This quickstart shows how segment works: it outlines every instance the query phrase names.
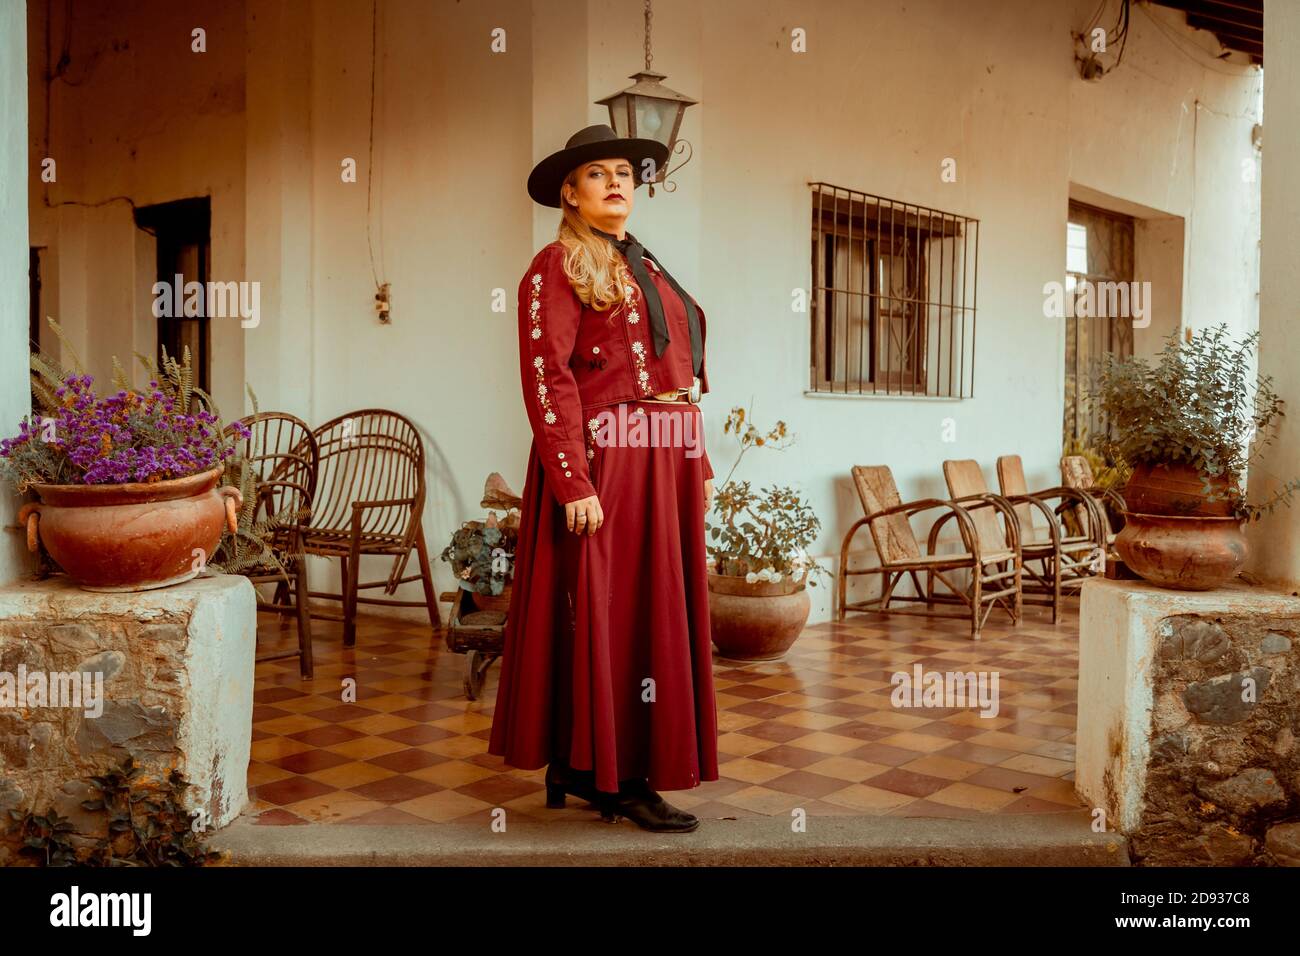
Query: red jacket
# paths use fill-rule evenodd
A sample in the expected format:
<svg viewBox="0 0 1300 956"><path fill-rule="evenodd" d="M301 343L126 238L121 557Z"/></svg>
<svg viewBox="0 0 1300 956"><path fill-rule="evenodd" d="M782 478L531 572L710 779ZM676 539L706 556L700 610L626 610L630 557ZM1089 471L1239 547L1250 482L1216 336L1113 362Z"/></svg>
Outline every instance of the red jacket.
<svg viewBox="0 0 1300 956"><path fill-rule="evenodd" d="M661 356L655 356L645 301L620 253L628 301L601 313L582 303L563 272L564 246L557 239L542 248L534 257L518 288L518 327L521 378L525 407L550 488L561 505L597 494L586 468L593 435L587 431L595 408L650 396L680 387L691 387L693 377L688 320L683 303L649 258L644 262L659 292L671 340ZM705 359L700 371L701 394L709 392ZM705 313L694 296L702 338L705 333ZM702 455L705 478L714 477L706 451Z"/></svg>

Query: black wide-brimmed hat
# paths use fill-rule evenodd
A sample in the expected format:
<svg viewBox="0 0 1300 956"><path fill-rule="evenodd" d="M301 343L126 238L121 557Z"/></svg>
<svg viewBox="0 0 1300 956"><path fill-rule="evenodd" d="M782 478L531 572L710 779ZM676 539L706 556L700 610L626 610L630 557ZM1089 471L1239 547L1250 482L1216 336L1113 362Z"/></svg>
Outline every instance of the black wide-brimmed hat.
<svg viewBox="0 0 1300 956"><path fill-rule="evenodd" d="M642 163L647 158L653 159L655 171L662 168L669 156L668 146L654 139L619 137L609 125L598 124L584 128L571 136L563 149L553 153L536 164L528 178L527 187L530 197L542 205L555 208L561 208L560 188L565 178L574 168L591 161L614 158L627 158L634 166L634 189L642 185Z"/></svg>

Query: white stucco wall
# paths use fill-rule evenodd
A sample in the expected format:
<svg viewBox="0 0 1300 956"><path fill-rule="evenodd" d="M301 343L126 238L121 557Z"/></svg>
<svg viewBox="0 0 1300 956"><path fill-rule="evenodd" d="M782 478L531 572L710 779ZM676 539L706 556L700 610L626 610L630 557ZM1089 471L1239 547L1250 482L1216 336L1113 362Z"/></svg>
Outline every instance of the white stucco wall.
<svg viewBox="0 0 1300 956"><path fill-rule="evenodd" d="M0 3L0 428L6 436L16 432L19 419L31 410L27 371L29 305L28 274L27 159L25 137L27 118L26 79L26 29L24 5L13 1ZM0 535L0 584L14 580L32 564L25 547L25 536L13 530ZM8 486L0 490L0 526L13 526L19 500Z"/></svg>
<svg viewBox="0 0 1300 956"><path fill-rule="evenodd" d="M29 4L28 102L32 118L28 138L33 175L30 195L31 243L53 251L43 276L46 310L61 323L90 374L108 388L114 353L141 383L145 375L133 352L154 353L157 322L151 314L155 243L133 225L133 207L207 195L211 197L211 278L219 282L242 278L244 271L244 56L243 3L218 0L143 0L128 7L102 1L73 5L66 74L47 85L46 34L51 31L51 59L57 64L67 21L65 4ZM212 319L212 392L225 413L239 415L243 402L243 339L238 320ZM41 183L40 165L47 156L56 162L57 181ZM191 30L205 30L207 53L192 52ZM62 350L44 326L41 345L57 354Z"/></svg>
<svg viewBox="0 0 1300 956"><path fill-rule="evenodd" d="M1185 295L1184 324L1199 326L1226 318L1238 328L1253 326L1254 276L1236 244L1253 249L1259 206L1239 174L1239 157L1249 156L1257 72L1209 61L1213 69L1241 74L1237 79L1203 69L1144 16L1136 12L1123 66L1097 84L1083 83L1073 71L1070 29L1081 27L1096 5L1051 3L952 3L934 0L864 15L860 4L751 4L742 18L720 5L703 6L706 36L728 38L711 44L702 88L681 85L706 102L696 119L710 134L697 189L714 242L701 253L702 302L710 303L715 424L728 406L757 398L760 418L783 417L800 436L799 452L745 459L753 477L799 483L809 492L826 528L822 551L834 552L845 527L861 513L847 473L851 463L889 463L905 499L945 493L939 464L946 458L977 458L993 488L997 455L1021 453L1030 487L1058 484L1064 341L1061 322L1043 318L1041 288L1062 273L1068 196L1072 182L1195 223L1187 260L1200 272ZM980 218L979 307L974 398L960 402L806 397L806 321L788 312L789 289L808 282L805 179L821 179ZM809 30L809 55L793 58L783 37L795 24ZM1202 117L1194 153L1189 116L1198 99L1216 114L1212 125ZM950 155L958 161L958 182L940 182L940 161ZM957 442L941 441L945 417L957 419ZM711 453L725 462L716 428Z"/></svg>
<svg viewBox="0 0 1300 956"><path fill-rule="evenodd" d="M905 5L779 0L660 1L654 7L654 68L668 74L666 84L698 98L681 131L695 149L673 192L637 190L631 227L705 307L710 318L708 440L715 469L726 475L734 454L720 428L730 406L751 404L760 424L784 419L798 438L794 449L747 455L742 476L758 484L793 483L803 488L824 524L817 550L831 568L843 533L861 511L847 475L852 464L890 464L904 498L943 494L942 460L977 457L994 487L997 455L1020 453L1031 486L1059 483L1064 343L1062 321L1043 318L1042 286L1063 274L1067 202L1073 184L1143 207L1184 229L1185 249L1150 261L1153 271L1183 285L1162 306L1162 322L1200 326L1226 319L1243 330L1255 325L1254 244L1258 229L1258 184L1243 181L1259 73L1197 51L1214 45L1171 11L1136 9L1123 65L1098 84L1085 84L1074 70L1071 35L1095 10L1094 0L916 0ZM553 236L557 213L534 206L522 188L530 166L582 126L608 119L593 101L624 86L642 63L642 6L632 0L544 0L496 5L400 0L381 3L370 212L367 208L371 64L371 6L337 0L249 1L244 9L246 110L210 118L226 136L164 176L121 151L154 141L128 126L100 179L123 176L154 201L169 187L210 184L215 199L247 189L247 213L222 232L226 262L265 284L264 325L216 351L223 377L242 369L267 408L279 406L316 424L354 408L388 406L416 420L425 437L430 465L426 531L435 555L458 522L476 515L483 479L495 469L521 492L529 437L517 374L514 288L534 251ZM825 398L807 395L809 317L791 312L791 290L809 285L809 182L815 179L981 219L975 397L966 400ZM96 288L103 270L125 267L94 253L113 232L101 223L92 230L64 229L60 239ZM375 276L392 284L393 322L385 327L372 317ZM177 95L137 71L135 114L144 115L151 98ZM210 142L212 127L188 130L172 108L165 132L185 143ZM95 299L68 291L64 318L85 325ZM830 589L817 589L813 620L827 616ZM807 53L790 52L790 30L807 30ZM359 182L342 183L339 165L357 159ZM121 331L110 322L93 335L106 347ZM940 181L945 158L957 161L957 182ZM491 51L492 29L505 29L506 52ZM946 418L957 421L956 442L942 441ZM96 194L124 188L104 180ZM492 310L499 289L507 308Z"/></svg>

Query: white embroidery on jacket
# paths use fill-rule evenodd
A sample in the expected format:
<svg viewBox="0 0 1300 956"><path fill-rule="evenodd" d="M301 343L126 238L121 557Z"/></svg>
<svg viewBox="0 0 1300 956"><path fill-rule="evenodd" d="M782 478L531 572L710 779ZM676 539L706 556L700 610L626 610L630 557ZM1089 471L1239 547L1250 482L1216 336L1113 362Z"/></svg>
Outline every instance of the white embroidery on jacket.
<svg viewBox="0 0 1300 956"><path fill-rule="evenodd" d="M645 367L645 353L644 344L638 340L632 343L631 347L636 365L638 382L643 392L650 393L649 379L649 375Z"/></svg>
<svg viewBox="0 0 1300 956"><path fill-rule="evenodd" d="M625 268L620 266L620 281L624 286L625 297L624 307L627 311L627 322L633 326L639 322L640 316L636 308L636 299L637 287L632 283L631 278Z"/></svg>
<svg viewBox="0 0 1300 956"><path fill-rule="evenodd" d="M543 410L543 420L549 425L556 424L557 416L548 397L548 391L545 381L544 359L540 355L535 357L533 362L536 373L538 402ZM542 333L540 317L540 298L542 283L542 275L535 272L532 278L532 285L530 307L531 337L534 341L540 339Z"/></svg>
<svg viewBox="0 0 1300 956"><path fill-rule="evenodd" d="M637 376L638 384L643 393L649 394L651 390L649 383L649 374L645 367L645 355L644 344L634 338L631 345ZM624 307L628 309L627 320L630 325L635 325L639 322L640 314L634 306L636 302L636 287L631 283L631 279L626 270L621 268L620 275L620 281L624 283L624 290L627 296Z"/></svg>

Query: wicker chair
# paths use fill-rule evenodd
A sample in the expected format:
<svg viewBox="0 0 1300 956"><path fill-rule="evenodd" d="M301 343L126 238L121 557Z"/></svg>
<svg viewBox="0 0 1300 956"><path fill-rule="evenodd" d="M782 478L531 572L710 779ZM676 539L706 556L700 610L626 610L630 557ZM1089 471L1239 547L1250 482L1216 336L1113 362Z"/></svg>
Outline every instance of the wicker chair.
<svg viewBox="0 0 1300 956"><path fill-rule="evenodd" d="M1084 455L1068 455L1061 458L1060 464L1063 486L1086 492L1096 501L1106 521L1106 539L1108 550L1113 551L1113 544L1118 530L1122 529L1127 505L1121 494L1113 488L1103 488L1097 485L1089 460ZM1075 519L1082 527L1083 508L1075 508Z"/></svg>
<svg viewBox="0 0 1300 956"><path fill-rule="evenodd" d="M1020 617L1020 559L1016 542L1004 540L991 545L977 533L976 512L997 507L996 502L975 502L975 511L951 501L924 499L903 504L888 466L853 466L852 474L865 514L849 530L843 541L837 577L839 620L850 610L883 613L914 613L888 607L893 600L926 603L926 615L970 618L972 639L979 640L981 628L995 604L1000 604L1017 624ZM849 570L848 559L853 537L863 525L869 526L880 562L878 567ZM847 603L847 580L850 575L881 574L882 582L880 598L852 603ZM926 555L922 554L909 520L913 514L936 509L945 510L930 532ZM965 550L957 553L935 553L939 527L948 519L956 519ZM929 605L945 603L963 604L966 610L957 614L930 612ZM911 579L916 595L894 595L895 587L905 575ZM969 584L958 583L948 572L969 571ZM935 591L936 581L947 589L944 593ZM926 583L923 587L917 573L926 574Z"/></svg>
<svg viewBox="0 0 1300 956"><path fill-rule="evenodd" d="M317 447L308 424L288 413L264 412L240 420L251 434L237 443L237 450L252 468L254 487L251 516L255 523L278 515L306 513L301 519L282 523L274 530L270 544L284 568L284 574L269 561L238 572L255 584L277 584L273 599L268 602L258 598L257 609L279 613L282 629L288 626L288 614L297 618L299 644L298 651L281 651L257 655L257 662L299 657L302 677L313 677L313 660L308 576L303 543L305 529L309 525L318 465ZM235 431L232 424L226 433Z"/></svg>
<svg viewBox="0 0 1300 956"><path fill-rule="evenodd" d="M442 627L422 523L426 491L424 446L414 423L400 414L384 409L363 409L340 416L315 429L314 436L320 453L313 520L304 541L307 553L341 560L342 593L311 591L310 597L342 602L342 613L312 612L315 618L342 621L344 646L355 645L358 603L411 607L426 607L434 629ZM361 597L358 592L379 587L392 596L400 584L421 580L425 597L424 602ZM368 555L392 556L393 562L386 580L359 582L361 557ZM403 577L412 551L417 553L420 573Z"/></svg>
<svg viewBox="0 0 1300 956"><path fill-rule="evenodd" d="M1052 621L1057 623L1062 595L1068 591L1076 591L1085 579L1098 573L1097 556L1104 543L1095 503L1087 494L1059 486L1030 494L1026 488L1020 456L1010 455L998 458L997 469L1002 497L1011 504L1019 532L1026 577L1023 583L1026 603L1046 604L1052 608ZM964 494L987 493L982 472L976 460L945 461L944 470L950 493L959 498ZM1069 534L1061 518L1061 512L1076 504L1087 508L1088 519L1081 535ZM1043 516L1045 523L1042 527L1033 521L1036 512ZM1055 510L1047 504L1050 499L1062 502Z"/></svg>

